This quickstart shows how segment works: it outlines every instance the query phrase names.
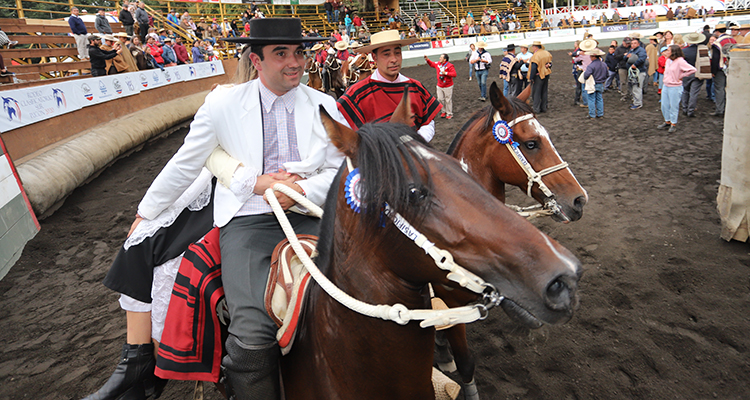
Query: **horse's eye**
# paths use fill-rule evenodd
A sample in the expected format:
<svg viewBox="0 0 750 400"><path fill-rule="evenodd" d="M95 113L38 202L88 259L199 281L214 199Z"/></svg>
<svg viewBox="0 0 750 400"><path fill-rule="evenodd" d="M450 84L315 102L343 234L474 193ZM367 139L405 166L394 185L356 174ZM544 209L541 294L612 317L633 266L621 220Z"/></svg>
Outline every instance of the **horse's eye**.
<svg viewBox="0 0 750 400"><path fill-rule="evenodd" d="M535 141L528 141L524 143L524 144L527 149L531 150L535 149L539 147L537 142Z"/></svg>
<svg viewBox="0 0 750 400"><path fill-rule="evenodd" d="M427 196L427 192L425 188L416 186L412 184L409 189L409 202L412 204L417 204L424 200Z"/></svg>

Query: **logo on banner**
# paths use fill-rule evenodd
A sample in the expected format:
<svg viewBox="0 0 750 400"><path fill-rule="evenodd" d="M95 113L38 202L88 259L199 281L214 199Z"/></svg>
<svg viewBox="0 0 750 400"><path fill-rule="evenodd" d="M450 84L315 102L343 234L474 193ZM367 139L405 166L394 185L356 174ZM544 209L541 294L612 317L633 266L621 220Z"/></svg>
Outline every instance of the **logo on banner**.
<svg viewBox="0 0 750 400"><path fill-rule="evenodd" d="M178 70L174 72L175 76L177 80L182 80L179 70Z"/></svg>
<svg viewBox="0 0 750 400"><path fill-rule="evenodd" d="M604 32L611 32L624 31L628 30L628 29L627 25L612 25L610 26L604 26L601 28L603 33Z"/></svg>
<svg viewBox="0 0 750 400"><path fill-rule="evenodd" d="M21 112L19 104L15 99L7 97L2 97L4 111L7 116L9 121L11 121L15 118L21 121Z"/></svg>
<svg viewBox="0 0 750 400"><path fill-rule="evenodd" d="M148 87L148 80L145 74L141 73L139 76L141 83L141 84L144 88Z"/></svg>
<svg viewBox="0 0 750 400"><path fill-rule="evenodd" d="M154 71L152 75L153 77L154 82L159 82L159 77L156 71Z"/></svg>
<svg viewBox="0 0 750 400"><path fill-rule="evenodd" d="M216 67L212 62L211 67L211 72L212 74L216 73Z"/></svg>
<svg viewBox="0 0 750 400"><path fill-rule="evenodd" d="M128 88L131 92L135 91L134 85L133 84L130 78L131 77L126 77L125 80L125 82Z"/></svg>
<svg viewBox="0 0 750 400"><path fill-rule="evenodd" d="M196 76L196 71L194 67L190 66L189 69L189 74L192 78L192 76Z"/></svg>
<svg viewBox="0 0 750 400"><path fill-rule="evenodd" d="M58 108L62 108L66 109L67 108L67 104L66 99L64 93L61 89L53 88L52 87L53 93L54 98L55 96L56 103Z"/></svg>
<svg viewBox="0 0 750 400"><path fill-rule="evenodd" d="M171 82L172 78L171 79L171 75L168 70L164 70L164 75L167 82Z"/></svg>
<svg viewBox="0 0 750 400"><path fill-rule="evenodd" d="M114 79L113 81L113 85L117 94L122 94L122 85L121 85L119 80L118 79Z"/></svg>
<svg viewBox="0 0 750 400"><path fill-rule="evenodd" d="M85 83L81 85L81 87L84 96L87 100L92 101L94 97L93 94L92 90L88 84Z"/></svg>
<svg viewBox="0 0 750 400"><path fill-rule="evenodd" d="M102 95L106 95L107 94L107 90L106 86L103 81L99 80L99 89Z"/></svg>

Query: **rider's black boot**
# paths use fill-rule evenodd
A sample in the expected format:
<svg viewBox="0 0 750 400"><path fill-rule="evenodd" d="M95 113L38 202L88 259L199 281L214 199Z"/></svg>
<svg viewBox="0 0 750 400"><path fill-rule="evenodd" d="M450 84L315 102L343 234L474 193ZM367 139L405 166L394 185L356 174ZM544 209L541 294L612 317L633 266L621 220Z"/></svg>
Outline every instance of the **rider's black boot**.
<svg viewBox="0 0 750 400"><path fill-rule="evenodd" d="M114 372L107 382L95 393L86 397L82 400L115 400L124 395L123 399L134 400L147 399L147 394L156 396L160 395L164 386L161 381L158 387L154 373L155 366L154 345L149 344L136 345L124 344L122 352L122 357Z"/></svg>
<svg viewBox="0 0 750 400"><path fill-rule="evenodd" d="M227 355L222 359L222 369L226 378L225 387L229 400L280 400L279 360L281 355L279 347L276 342L263 346L252 346L242 343L236 336L230 335L226 342Z"/></svg>

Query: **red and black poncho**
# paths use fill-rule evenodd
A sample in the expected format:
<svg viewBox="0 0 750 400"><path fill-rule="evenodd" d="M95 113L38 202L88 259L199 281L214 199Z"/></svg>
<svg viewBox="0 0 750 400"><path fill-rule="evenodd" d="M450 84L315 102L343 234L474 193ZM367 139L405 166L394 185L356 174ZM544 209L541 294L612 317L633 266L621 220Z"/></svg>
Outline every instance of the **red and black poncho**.
<svg viewBox="0 0 750 400"><path fill-rule="evenodd" d="M442 107L434 96L428 92L420 82L409 78L407 81L396 83L384 82L373 80L371 75L363 80L349 87L345 94L338 99L338 108L353 129L360 128L363 124L371 122L376 123L389 121L393 112L403 96L404 88L408 86L409 90L412 111L415 116L415 124L416 130L428 124L436 117Z"/></svg>

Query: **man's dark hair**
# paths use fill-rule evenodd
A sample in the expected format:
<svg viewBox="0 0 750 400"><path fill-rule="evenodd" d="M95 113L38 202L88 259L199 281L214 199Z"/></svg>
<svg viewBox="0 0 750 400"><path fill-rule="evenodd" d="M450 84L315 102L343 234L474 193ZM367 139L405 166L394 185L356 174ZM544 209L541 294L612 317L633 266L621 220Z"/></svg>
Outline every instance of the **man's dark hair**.
<svg viewBox="0 0 750 400"><path fill-rule="evenodd" d="M251 44L250 47L250 51L255 54L259 56L260 61L264 61L263 48L266 45L256 44Z"/></svg>
<svg viewBox="0 0 750 400"><path fill-rule="evenodd" d="M615 49L616 51L616 46L612 45L610 45L609 48L611 49Z"/></svg>
<svg viewBox="0 0 750 400"><path fill-rule="evenodd" d="M449 57L448 54L444 53L443 52L442 56L445 60L446 62L449 61Z"/></svg>

